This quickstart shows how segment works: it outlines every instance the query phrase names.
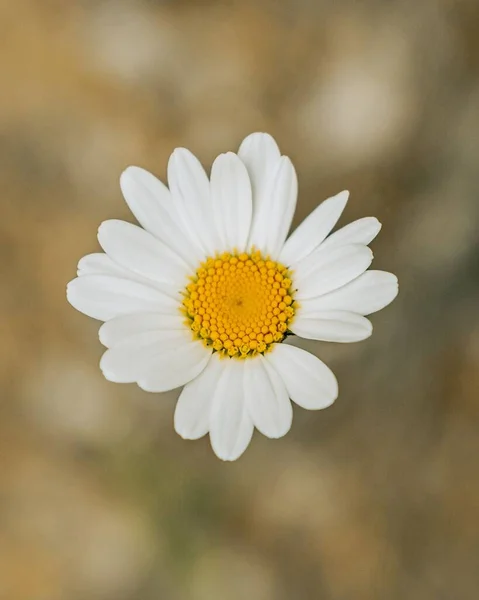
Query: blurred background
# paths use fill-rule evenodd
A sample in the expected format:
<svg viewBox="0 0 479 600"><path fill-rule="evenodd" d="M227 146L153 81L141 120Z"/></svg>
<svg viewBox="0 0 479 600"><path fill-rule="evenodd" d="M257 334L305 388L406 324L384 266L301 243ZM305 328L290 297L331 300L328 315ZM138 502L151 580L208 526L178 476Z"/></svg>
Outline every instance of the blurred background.
<svg viewBox="0 0 479 600"><path fill-rule="evenodd" d="M479 596L479 3L475 0L276 0L207 1L193 0L0 0L0 206L0 600L476 600ZM296 410L292 431L284 439L268 441L257 433L245 455L236 463L224 464L215 457L207 440L184 442L172 430L176 393L156 395L104 381L97 365L103 349L97 339L98 323L76 312L65 300L65 284L75 276L78 258L97 249L96 228L105 218L133 219L121 197L117 178L128 164L142 165L164 179L168 156L176 145L191 148L208 168L217 153L236 149L244 136L256 130L271 132L296 165L301 186L295 224L323 199L346 188L352 193L342 224L366 215L377 215L384 228L372 247L377 257L373 267L398 273L401 292L392 306L372 317L376 334L363 344L305 344L332 367L340 381L340 397L333 407L321 413Z"/></svg>

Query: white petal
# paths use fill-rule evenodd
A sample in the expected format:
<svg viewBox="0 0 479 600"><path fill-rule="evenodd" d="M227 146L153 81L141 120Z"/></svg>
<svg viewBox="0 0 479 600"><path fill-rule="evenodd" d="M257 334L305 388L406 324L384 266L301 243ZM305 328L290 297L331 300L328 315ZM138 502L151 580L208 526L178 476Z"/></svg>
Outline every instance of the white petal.
<svg viewBox="0 0 479 600"><path fill-rule="evenodd" d="M306 258L301 260L294 271L294 284L298 289L295 298L300 300L325 294L342 286L359 276L370 266L373 258L372 252L367 246L349 245L323 251L319 249Z"/></svg>
<svg viewBox="0 0 479 600"><path fill-rule="evenodd" d="M189 151L183 148L176 148L168 161L168 180L171 192L176 203L182 224L189 237L207 254L212 255L219 250L219 242L214 221L210 195L210 185L206 173L198 159Z"/></svg>
<svg viewBox="0 0 479 600"><path fill-rule="evenodd" d="M124 277L127 273L126 269L115 263L109 256L104 253L92 253L81 258L77 267L77 275L80 276L99 274Z"/></svg>
<svg viewBox="0 0 479 600"><path fill-rule="evenodd" d="M250 415L254 424L261 433L270 438L278 438L284 436L291 427L293 415L292 406L282 379L260 354L252 360L245 360L244 385L246 401Z"/></svg>
<svg viewBox="0 0 479 600"><path fill-rule="evenodd" d="M127 338L137 334L150 331L173 330L179 329L182 330L187 327L184 322L186 318L180 314L179 310L166 314L158 312L143 313L120 316L108 321L101 326L99 332L99 338L102 344L110 348L122 342Z"/></svg>
<svg viewBox="0 0 479 600"><path fill-rule="evenodd" d="M119 220L111 220L101 223L98 232L98 239L105 252L116 262L137 274L152 280L171 284L179 290L186 284L186 276L190 270L187 264L178 255L162 242L146 231L132 224Z"/></svg>
<svg viewBox="0 0 479 600"><path fill-rule="evenodd" d="M78 277L83 277L86 275L103 275L112 276L135 282L137 282L156 289L179 302L181 301L181 291L178 286L144 277L116 263L111 257L104 253L94 253L81 258L78 264L77 273Z"/></svg>
<svg viewBox="0 0 479 600"><path fill-rule="evenodd" d="M156 368L156 364L161 364L162 357L176 352L179 347L182 351L188 343L192 344L191 336L186 340L185 332L176 330L172 331L144 331L129 337L106 351L101 358L100 367L104 375L108 380L119 383L125 383L136 382L149 369Z"/></svg>
<svg viewBox="0 0 479 600"><path fill-rule="evenodd" d="M216 352L211 358L203 372L185 386L178 400L175 411L174 418L174 426L177 433L182 437L186 439L197 439L203 436L209 431L210 417L214 394L226 360L221 360Z"/></svg>
<svg viewBox="0 0 479 600"><path fill-rule="evenodd" d="M355 312L362 315L369 315L382 309L394 300L398 293L398 280L394 274L382 271L372 270L367 272L340 288L325 295L301 301L301 315L306 316L310 313L327 310L338 310Z"/></svg>
<svg viewBox="0 0 479 600"><path fill-rule="evenodd" d="M190 381L202 371L208 362L211 352L199 341L193 341L188 331L171 330L143 332L127 338L114 347L109 349L103 354L100 365L104 375L108 380L118 383L128 383L135 382L146 391L155 392L163 392L180 386Z"/></svg>
<svg viewBox="0 0 479 600"><path fill-rule="evenodd" d="M342 245L352 244L369 245L379 232L381 228L381 223L374 217L364 217L349 224L343 227L328 237L321 245L322 249L326 248L330 249Z"/></svg>
<svg viewBox="0 0 479 600"><path fill-rule="evenodd" d="M363 340L369 337L372 333L372 325L368 319L355 313L343 311L327 311L310 314L302 316L301 307L290 328L291 331L297 335L304 338L333 342L355 342Z"/></svg>
<svg viewBox="0 0 479 600"><path fill-rule="evenodd" d="M280 254L280 262L289 266L306 257L320 245L336 224L346 205L349 195L349 191L344 191L334 196L329 198L320 204L297 228L287 240Z"/></svg>
<svg viewBox="0 0 479 600"><path fill-rule="evenodd" d="M253 432L254 426L247 409L244 391L244 361L235 359L225 359L221 362L224 364L223 371L215 390L210 421L210 439L212 447L217 456L223 460L236 460L244 451L250 442Z"/></svg>
<svg viewBox="0 0 479 600"><path fill-rule="evenodd" d="M212 165L211 178L211 199L215 221L222 247L226 251L236 249L243 252L247 243L251 225L252 211L252 196L250 180L245 166L236 154L230 152L218 156Z"/></svg>
<svg viewBox="0 0 479 600"><path fill-rule="evenodd" d="M149 172L138 167L130 166L120 176L120 185L125 199L130 209L142 227L164 243L186 261L193 269L203 256L192 243L181 226L177 211L169 190L162 182Z"/></svg>
<svg viewBox="0 0 479 600"><path fill-rule="evenodd" d="M336 378L330 369L317 357L299 348L284 343L274 345L273 350L265 355L266 360L271 364L283 380L290 398L301 407L311 410L326 408L334 402L338 395L338 384Z"/></svg>
<svg viewBox="0 0 479 600"><path fill-rule="evenodd" d="M187 331L189 339L182 344L175 347L172 345L170 350L158 356L154 361L150 361L142 376L138 380L138 385L144 390L150 392L164 392L184 385L196 378L204 369L208 363L213 352L205 347L200 340L191 341L191 333Z"/></svg>
<svg viewBox="0 0 479 600"><path fill-rule="evenodd" d="M296 172L289 158L282 156L265 187L260 205L255 209L249 241L249 246L254 246L264 254L269 255L274 259L278 258L289 230L296 205L298 186Z"/></svg>
<svg viewBox="0 0 479 600"><path fill-rule="evenodd" d="M153 311L170 312L179 309L179 302L156 289L134 281L106 275L87 275L75 279L67 285L67 300L79 311L93 318L105 321L121 315L144 311L149 312Z"/></svg>
<svg viewBox="0 0 479 600"><path fill-rule="evenodd" d="M239 148L238 155L247 168L251 182L253 193L253 214L257 216L260 206L266 201L267 195L267 187L269 182L277 168L281 155L278 147L274 139L269 134L263 133L253 133L244 140Z"/></svg>

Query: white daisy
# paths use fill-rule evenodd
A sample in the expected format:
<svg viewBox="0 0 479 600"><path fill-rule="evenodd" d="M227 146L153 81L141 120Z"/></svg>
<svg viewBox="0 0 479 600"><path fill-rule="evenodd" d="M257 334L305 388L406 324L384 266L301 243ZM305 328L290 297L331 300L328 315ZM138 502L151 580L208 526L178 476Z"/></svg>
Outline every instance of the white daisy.
<svg viewBox="0 0 479 600"><path fill-rule="evenodd" d="M365 316L384 308L398 294L397 278L391 273L367 270L374 256L368 246L380 230L380 223L373 217L362 218L329 235L347 203L348 191L325 200L286 240L296 206L298 181L290 159L282 156L272 136L256 132L245 139L237 153L221 154L213 163L210 180L198 160L187 149L177 148L168 163L168 188L153 175L137 167L129 167L120 178L121 189L129 207L142 227L118 220L108 220L99 227L98 238L105 253L90 254L79 260L78 277L68 284L67 298L82 313L104 322L99 331L100 340L107 348L99 364L107 380L120 383L136 382L144 391L164 392L184 385L175 410L174 427L181 437L196 440L209 432L213 450L223 460L236 460L248 446L255 427L266 436L279 439L292 427L292 401L306 409L322 409L332 404L338 395L337 378L318 357L284 342L289 334L311 339L338 342L355 342L371 336L372 325Z"/></svg>

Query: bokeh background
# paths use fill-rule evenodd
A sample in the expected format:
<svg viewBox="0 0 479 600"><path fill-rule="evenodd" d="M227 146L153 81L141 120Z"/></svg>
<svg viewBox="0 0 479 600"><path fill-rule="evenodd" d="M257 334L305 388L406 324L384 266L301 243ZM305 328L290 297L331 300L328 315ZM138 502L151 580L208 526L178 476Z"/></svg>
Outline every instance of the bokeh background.
<svg viewBox="0 0 479 600"><path fill-rule="evenodd" d="M479 3L475 0L242 0L229 2L192 0L0 0L0 387L0 600L476 600L479 596ZM224 464L213 455L207 439L186 443L173 432L172 419L176 394L154 395L105 381L99 371L98 323L74 311L65 300L65 283L74 277L78 258L97 249L96 228L105 218L133 219L121 198L117 177L128 164L139 164L164 178L169 154L176 145L191 148L207 167L219 152L236 149L244 136L255 130L271 132L295 164L301 181L296 223L323 199L346 188L353 193L341 224L368 214L378 216L384 228L373 246L376 267L397 272L402 289L395 303L373 317L374 337L358 345L305 344L336 370L341 394L333 408L320 412L296 410L292 431L285 439L269 441L257 434L245 455L235 464Z"/></svg>

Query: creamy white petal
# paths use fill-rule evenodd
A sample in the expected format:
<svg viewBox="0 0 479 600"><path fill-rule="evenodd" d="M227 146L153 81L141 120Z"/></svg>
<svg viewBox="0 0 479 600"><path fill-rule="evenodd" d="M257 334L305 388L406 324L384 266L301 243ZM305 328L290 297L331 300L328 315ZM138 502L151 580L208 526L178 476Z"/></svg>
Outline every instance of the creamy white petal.
<svg viewBox="0 0 479 600"><path fill-rule="evenodd" d="M187 339L184 331L165 331L145 331L131 336L106 351L101 358L100 367L104 375L108 380L119 383L126 383L137 382L146 370L155 368L157 364L161 364L162 357L175 352L179 349L183 350L188 343L192 344L191 336Z"/></svg>
<svg viewBox="0 0 479 600"><path fill-rule="evenodd" d="M149 312L153 311L170 312L178 309L179 305L178 301L168 296L155 288L130 280L106 275L87 275L75 279L67 285L67 299L76 309L90 317L100 320L105 321L121 315L145 311Z"/></svg>
<svg viewBox="0 0 479 600"><path fill-rule="evenodd" d="M244 365L246 361L231 359L223 359L223 371L215 390L210 420L210 439L213 450L220 459L230 461L235 460L242 454L250 442L253 432L254 426L248 411L244 391Z"/></svg>
<svg viewBox="0 0 479 600"><path fill-rule="evenodd" d="M294 284L298 289L295 295L296 300L301 300L325 294L342 286L359 276L370 266L373 258L372 252L367 246L349 245L323 251L317 250L308 257L299 262L294 272Z"/></svg>
<svg viewBox="0 0 479 600"><path fill-rule="evenodd" d="M210 184L206 172L197 158L188 150L184 148L177 148L172 154L168 163L168 180L171 192L176 203L182 226L192 241L210 256L218 250L218 236L215 225L210 196Z"/></svg>
<svg viewBox="0 0 479 600"><path fill-rule="evenodd" d="M162 242L146 231L135 225L119 220L111 220L101 223L98 232L98 239L105 252L116 262L135 273L152 280L171 284L179 290L183 288L186 283L186 277L190 269L183 259Z"/></svg>
<svg viewBox="0 0 479 600"><path fill-rule="evenodd" d="M334 402L338 395L338 384L336 378L330 369L317 357L299 348L284 343L274 345L273 350L264 356L268 362L282 378L290 398L297 404L306 409L313 410L326 408Z"/></svg>
<svg viewBox="0 0 479 600"><path fill-rule="evenodd" d="M284 384L280 376L267 362L263 356L259 355L253 359L244 361L244 384L245 396L248 407L249 413L256 428L264 435L270 438L278 438L284 436L291 427L293 415L292 407Z"/></svg>
<svg viewBox="0 0 479 600"><path fill-rule="evenodd" d="M378 234L381 228L381 223L374 217L364 217L349 224L343 227L329 236L321 245L322 249L326 248L331 249L341 245L352 244L369 245Z"/></svg>
<svg viewBox="0 0 479 600"><path fill-rule="evenodd" d="M120 186L125 199L130 209L142 227L164 243L186 261L193 269L202 257L201 251L192 244L186 232L182 229L175 205L168 189L162 182L149 172L139 167L130 166L122 174L120 178Z"/></svg>
<svg viewBox="0 0 479 600"><path fill-rule="evenodd" d="M276 170L280 160L281 156L279 149L275 141L271 135L257 132L246 137L239 148L238 155L247 168L251 182L253 194L253 213L256 217L261 206L266 200L268 196L267 191L268 185Z"/></svg>
<svg viewBox="0 0 479 600"><path fill-rule="evenodd" d="M380 310L392 302L398 293L398 281L396 276L391 273L377 270L372 270L366 272L353 281L336 290L321 296L301 301L301 315L306 316L320 311L331 310L351 311L363 315L368 315Z"/></svg>
<svg viewBox="0 0 479 600"><path fill-rule="evenodd" d="M77 266L77 274L79 277L87 275L97 275L101 274L106 275L125 277L127 270L114 262L109 256L104 253L92 253L81 258Z"/></svg>
<svg viewBox="0 0 479 600"><path fill-rule="evenodd" d="M289 158L284 156L279 161L276 168L266 185L261 203L254 212L249 243L266 255L270 255L274 260L278 258L289 230L296 205L298 188L296 172Z"/></svg>
<svg viewBox="0 0 479 600"><path fill-rule="evenodd" d="M104 253L96 253L84 256L78 263L77 273L78 277L83 277L86 275L106 275L140 283L156 289L179 302L181 301L181 291L178 286L144 277L116 263L111 257Z"/></svg>
<svg viewBox="0 0 479 600"><path fill-rule="evenodd" d="M252 213L252 196L251 185L248 173L243 163L236 154L230 152L218 156L212 165L211 176L211 198L215 222L221 244L221 249L228 251L235 249L239 251L244 251L247 243L251 225Z"/></svg>
<svg viewBox="0 0 479 600"><path fill-rule="evenodd" d="M301 308L299 308L298 313L290 327L290 330L297 335L304 338L333 342L355 342L363 340L369 337L372 333L372 323L365 317L355 313L343 311L327 311L315 313L308 313L308 316L302 316Z"/></svg>
<svg viewBox="0 0 479 600"><path fill-rule="evenodd" d="M100 327L99 334L99 338L102 344L110 348L122 342L127 338L137 334L152 331L184 329L187 327L184 322L185 318L178 310L167 314L159 312L154 312L125 315L117 317L106 322Z"/></svg>
<svg viewBox="0 0 479 600"><path fill-rule="evenodd" d="M280 255L280 262L288 266L290 266L304 258L316 249L320 245L336 224L340 217L346 205L349 195L349 191L344 191L334 196L329 198L320 204L296 229L286 241Z"/></svg>
<svg viewBox="0 0 479 600"><path fill-rule="evenodd" d="M168 351L160 354L152 362L151 360L138 381L138 385L144 390L150 392L163 392L180 387L188 383L198 376L204 369L208 363L213 351L205 347L201 341L197 340L191 341L191 332L186 332L188 340L177 346L169 345Z"/></svg>
<svg viewBox="0 0 479 600"><path fill-rule="evenodd" d="M186 439L197 439L205 435L209 430L211 409L216 388L224 366L224 360L220 359L218 353L214 353L207 365L201 374L186 385L181 393L176 406L174 417L174 426L177 433L182 437Z"/></svg>

